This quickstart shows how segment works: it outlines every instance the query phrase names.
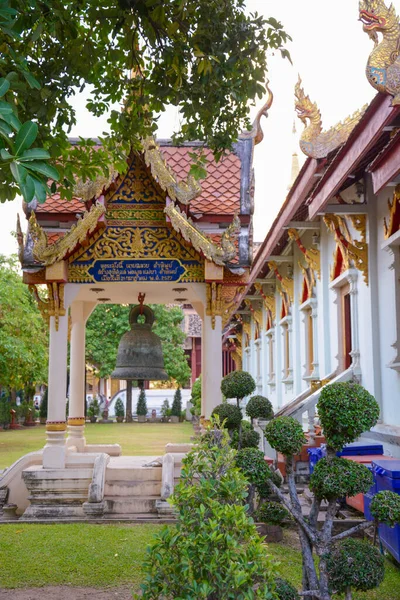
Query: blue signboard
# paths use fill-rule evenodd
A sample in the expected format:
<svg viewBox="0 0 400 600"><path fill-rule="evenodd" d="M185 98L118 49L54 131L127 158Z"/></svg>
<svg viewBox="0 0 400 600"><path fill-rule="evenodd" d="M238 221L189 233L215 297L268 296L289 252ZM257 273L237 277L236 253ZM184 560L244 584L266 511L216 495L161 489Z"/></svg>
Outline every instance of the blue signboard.
<svg viewBox="0 0 400 600"><path fill-rule="evenodd" d="M152 259L130 260L119 260L111 259L109 260L96 260L88 270L88 272L96 282L119 281L119 282L142 281L178 282L187 270L199 264L195 261L182 261L174 259Z"/></svg>

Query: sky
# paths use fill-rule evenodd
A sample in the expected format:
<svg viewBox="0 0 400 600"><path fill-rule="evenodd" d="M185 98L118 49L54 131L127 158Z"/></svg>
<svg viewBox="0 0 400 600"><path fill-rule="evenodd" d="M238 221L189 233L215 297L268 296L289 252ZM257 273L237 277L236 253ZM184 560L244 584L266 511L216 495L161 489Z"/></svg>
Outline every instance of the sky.
<svg viewBox="0 0 400 600"><path fill-rule="evenodd" d="M288 46L294 64L281 58L280 53L269 56L269 69L268 76L274 100L267 119L263 118L262 123L265 137L262 143L255 148L254 163L256 182L254 228L254 241L262 241L285 198L290 180L292 153L297 150L301 164L305 160L291 131L295 120L298 138L303 128L294 111L294 86L300 73L305 91L320 109L324 128L328 128L371 101L375 93L365 77L365 66L372 47L372 42L364 32L358 18L358 0L336 0L332 6L325 0L247 0L247 11L277 18L294 40ZM21 212L21 220L25 229L20 200L0 205L0 254L16 253L16 242L9 232L15 231L17 210ZM107 129L107 123L91 116L85 109L85 96L76 96L73 105L77 108L78 122L71 132L71 136L94 137ZM168 138L178 123L177 111L168 111L161 120L158 134L160 138ZM256 116L263 103L261 99L252 109L252 117ZM400 0L394 0L395 7L400 11Z"/></svg>

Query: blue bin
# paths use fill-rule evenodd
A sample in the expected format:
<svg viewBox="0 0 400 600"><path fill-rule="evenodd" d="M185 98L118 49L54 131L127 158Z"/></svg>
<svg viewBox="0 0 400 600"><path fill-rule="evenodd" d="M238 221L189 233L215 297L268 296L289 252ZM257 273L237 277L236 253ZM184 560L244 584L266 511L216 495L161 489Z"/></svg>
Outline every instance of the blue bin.
<svg viewBox="0 0 400 600"><path fill-rule="evenodd" d="M377 444L362 445L360 444L349 444L343 448L341 452L337 452L337 456L356 456L383 455L383 445Z"/></svg>
<svg viewBox="0 0 400 600"><path fill-rule="evenodd" d="M309 456L309 464L310 474L312 474L314 470L315 466L320 459L326 456L326 448L324 447L314 447L316 448L311 448L307 449L307 452Z"/></svg>
<svg viewBox="0 0 400 600"><path fill-rule="evenodd" d="M376 492L388 490L400 494L400 460L386 460L382 459L373 461L372 468L376 484ZM400 562L400 524L396 524L394 528L384 525L379 525L379 531L381 542L398 562Z"/></svg>

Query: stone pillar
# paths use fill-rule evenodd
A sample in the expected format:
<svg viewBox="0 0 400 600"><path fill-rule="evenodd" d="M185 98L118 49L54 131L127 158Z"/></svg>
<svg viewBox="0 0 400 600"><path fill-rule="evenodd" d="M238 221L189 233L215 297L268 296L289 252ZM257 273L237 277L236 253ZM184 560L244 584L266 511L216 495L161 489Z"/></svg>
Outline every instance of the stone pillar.
<svg viewBox="0 0 400 600"><path fill-rule="evenodd" d="M65 441L66 421L66 396L67 374L67 350L68 328L68 314L64 316L60 316L57 329L55 317L50 316L49 366L48 389L48 413L46 426L47 438L43 453L43 468L64 468L65 464L66 445Z"/></svg>
<svg viewBox="0 0 400 600"><path fill-rule="evenodd" d="M83 452L86 442L84 437L85 419L85 320L84 302L73 302L71 306L71 331L70 354L70 384L67 445L76 447L79 452Z"/></svg>
<svg viewBox="0 0 400 600"><path fill-rule="evenodd" d="M222 402L222 396L220 388L222 377L222 320L220 316L215 316L214 328L211 316L205 315L203 320L202 341L202 414L208 420L214 408Z"/></svg>

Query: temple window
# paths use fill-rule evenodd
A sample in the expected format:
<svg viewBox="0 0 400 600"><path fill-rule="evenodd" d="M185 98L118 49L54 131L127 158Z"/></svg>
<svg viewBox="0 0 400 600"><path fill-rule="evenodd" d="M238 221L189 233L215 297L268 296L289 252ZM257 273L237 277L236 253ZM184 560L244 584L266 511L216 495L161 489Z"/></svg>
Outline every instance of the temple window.
<svg viewBox="0 0 400 600"><path fill-rule="evenodd" d="M280 322L282 337L283 363L282 379L283 383L288 384L292 384L293 382L292 349L291 350L292 327L292 316L286 316Z"/></svg>
<svg viewBox="0 0 400 600"><path fill-rule="evenodd" d="M309 298L300 306L300 310L303 316L302 323L303 321L304 359L304 370L303 379L307 380L314 379L318 379L319 374L318 355L317 347L318 345L317 310L317 300L314 298Z"/></svg>
<svg viewBox="0 0 400 600"><path fill-rule="evenodd" d="M360 373L360 355L358 325L358 271L353 268L347 270L338 277L330 284L330 288L336 292L336 296L338 331L338 352L337 356L339 373L351 367L356 375Z"/></svg>

